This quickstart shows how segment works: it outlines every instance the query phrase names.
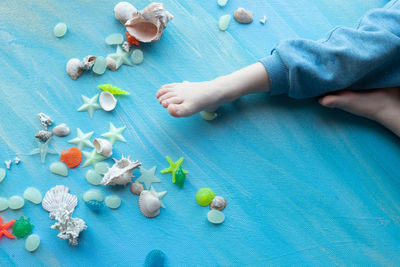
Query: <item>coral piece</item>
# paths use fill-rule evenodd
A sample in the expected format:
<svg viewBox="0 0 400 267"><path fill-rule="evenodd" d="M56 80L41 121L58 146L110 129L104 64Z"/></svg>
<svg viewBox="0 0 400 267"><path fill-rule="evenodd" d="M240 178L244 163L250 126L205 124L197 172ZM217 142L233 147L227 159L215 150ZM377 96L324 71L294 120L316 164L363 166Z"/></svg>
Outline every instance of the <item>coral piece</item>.
<svg viewBox="0 0 400 267"><path fill-rule="evenodd" d="M128 33L130 32L125 32L125 34L127 39L127 43L131 45L131 46L134 45L139 46L140 44L140 42L135 38ZM127 52L129 52L126 49L125 50L123 46L123 50Z"/></svg>
<svg viewBox="0 0 400 267"><path fill-rule="evenodd" d="M144 184L146 188L146 189L150 189L151 184L154 183L158 183L162 181L155 176L156 166L153 166L151 169L147 170L143 168L140 168L141 175L136 181L136 182L140 182Z"/></svg>
<svg viewBox="0 0 400 267"><path fill-rule="evenodd" d="M56 136L59 137L64 137L69 135L70 133L70 128L64 123L61 124L56 126L52 129L52 133Z"/></svg>
<svg viewBox="0 0 400 267"><path fill-rule="evenodd" d="M144 186L142 184L137 181L136 181L130 185L130 189L131 193L139 196L142 191L144 190Z"/></svg>
<svg viewBox="0 0 400 267"><path fill-rule="evenodd" d="M210 204L215 196L215 193L209 188L200 188L196 194L195 198L197 203L202 206L206 206Z"/></svg>
<svg viewBox="0 0 400 267"><path fill-rule="evenodd" d="M185 179L186 179L186 175L183 171L182 167L180 165L179 167L175 174L175 185L176 183L179 187L183 187Z"/></svg>
<svg viewBox="0 0 400 267"><path fill-rule="evenodd" d="M67 150L63 150L60 157L60 161L65 162L68 167L70 168L74 168L78 166L81 163L82 159L82 155L81 151L77 148L75 147L73 147Z"/></svg>
<svg viewBox="0 0 400 267"><path fill-rule="evenodd" d="M116 61L116 69L120 69L118 68L123 64L131 66L132 64L129 59L129 53L125 52L121 47L122 46L118 45L117 48L116 52L107 56L108 57Z"/></svg>
<svg viewBox="0 0 400 267"><path fill-rule="evenodd" d="M28 218L25 219L22 215L20 218L21 219L16 220L13 226L13 235L15 235L19 240L19 238L23 238L28 235L32 233L32 230L34 226L30 223L30 219Z"/></svg>
<svg viewBox="0 0 400 267"><path fill-rule="evenodd" d="M35 204L37 204L41 203L42 199L42 195L40 191L37 189L33 187L29 187L24 191L23 196L24 198L29 201Z"/></svg>
<svg viewBox="0 0 400 267"><path fill-rule="evenodd" d="M165 260L166 256L165 253L160 250L151 250L147 255L145 260L144 267L164 267L165 265Z"/></svg>
<svg viewBox="0 0 400 267"><path fill-rule="evenodd" d="M96 163L105 159L106 158L99 154L98 154L94 148L92 151L93 152L87 152L83 151L83 155L87 158L82 166L82 167L86 167L90 165L95 166Z"/></svg>
<svg viewBox="0 0 400 267"><path fill-rule="evenodd" d="M50 125L51 127L52 122L53 122L49 116L43 113L40 113L37 115L42 125L45 129L46 131Z"/></svg>
<svg viewBox="0 0 400 267"><path fill-rule="evenodd" d="M52 133L48 131L40 130L37 134L36 132L35 138L37 138L44 142L45 142L51 138L52 137Z"/></svg>
<svg viewBox="0 0 400 267"><path fill-rule="evenodd" d="M78 244L78 238L80 233L87 228L85 221L79 218L72 218L72 211L65 209L50 214L50 219L55 219L59 221L50 227L59 231L59 234L57 235L60 239L69 240L69 244L74 246Z"/></svg>
<svg viewBox="0 0 400 267"><path fill-rule="evenodd" d="M223 223L225 219L225 215L220 211L215 209L213 209L208 212L207 217L208 221L214 224L219 224Z"/></svg>
<svg viewBox="0 0 400 267"><path fill-rule="evenodd" d="M68 169L66 164L62 162L55 162L51 164L49 168L51 172L57 175L64 176L64 177L68 176Z"/></svg>
<svg viewBox="0 0 400 267"><path fill-rule="evenodd" d="M209 206L210 209L215 209L220 211L224 210L227 204L225 199L224 198L219 196L215 196L212 200Z"/></svg>
<svg viewBox="0 0 400 267"><path fill-rule="evenodd" d="M108 158L112 155L112 146L111 142L105 139L97 138L95 138L93 142L93 144L96 150L96 152Z"/></svg>
<svg viewBox="0 0 400 267"><path fill-rule="evenodd" d="M169 12L165 10L162 3L157 3L153 2L146 7L142 10L131 13L132 17L128 19L124 24L122 19L121 21L124 25L129 34L139 41L147 43L156 41L160 39L166 26L168 22L174 18ZM120 17L120 14L115 13L115 18ZM126 19L127 15L123 18Z"/></svg>
<svg viewBox="0 0 400 267"><path fill-rule="evenodd" d="M151 192L152 191L145 190L140 194L139 199L139 208L141 212L145 217L152 218L158 216L160 212L161 202L158 197L158 196Z"/></svg>
<svg viewBox="0 0 400 267"><path fill-rule="evenodd" d="M48 153L51 154L57 154L57 152L49 147L49 141L50 143L51 139L48 140L44 143L41 142L36 139L35 140L38 146L39 147L30 152L30 155L40 154L41 158L41 162L44 163L45 161L46 156Z"/></svg>
<svg viewBox="0 0 400 267"><path fill-rule="evenodd" d="M26 239L25 243L25 247L27 251L32 252L36 251L40 244L40 237L36 234L32 234Z"/></svg>
<svg viewBox="0 0 400 267"><path fill-rule="evenodd" d="M156 196L157 196L160 201L160 205L162 209L163 207L165 210L165 207L162 201L162 199L167 193L167 191L157 192L155 190L152 186L151 187L150 191Z"/></svg>
<svg viewBox="0 0 400 267"><path fill-rule="evenodd" d="M54 35L59 38L64 36L66 34L67 30L67 25L65 23L59 22L61 23L56 24L53 30Z"/></svg>
<svg viewBox="0 0 400 267"><path fill-rule="evenodd" d="M6 161L3 163L5 164L7 169L9 170L11 167L12 161L10 160Z"/></svg>
<svg viewBox="0 0 400 267"><path fill-rule="evenodd" d="M97 104L99 95L97 94L91 98L85 97L87 96L81 95L81 96L84 102L84 104L77 110L80 111L86 111L88 112L90 117L92 118L93 116L93 112L96 110L101 109L100 105L98 103Z"/></svg>
<svg viewBox="0 0 400 267"><path fill-rule="evenodd" d="M113 209L118 209L121 204L121 198L119 196L115 195L110 195L105 198L105 203L108 208Z"/></svg>
<svg viewBox="0 0 400 267"><path fill-rule="evenodd" d="M251 11L245 9L240 7L235 11L234 12L234 17L237 22L244 24L248 24L252 22L253 20L253 16Z"/></svg>
<svg viewBox="0 0 400 267"><path fill-rule="evenodd" d="M102 109L106 111L110 111L114 110L117 104L117 101L113 94L109 92L103 91L100 95L99 102Z"/></svg>
<svg viewBox="0 0 400 267"><path fill-rule="evenodd" d="M17 166L21 161L21 159L16 156L14 159L14 162Z"/></svg>
<svg viewBox="0 0 400 267"><path fill-rule="evenodd" d="M85 147L94 147L90 140L94 132L84 133L78 128L77 129L77 137L73 139L68 141L68 142L77 146L79 150L81 150Z"/></svg>
<svg viewBox="0 0 400 267"><path fill-rule="evenodd" d="M115 163L108 171L104 176L101 182L102 185L125 185L130 182L133 176L132 174L133 170L141 166L141 164L138 160L134 162L130 161L130 157L126 158L125 159L123 155L121 159L121 160L112 159L116 162Z"/></svg>
<svg viewBox="0 0 400 267"><path fill-rule="evenodd" d="M267 19L265 15L264 15L262 19L261 18L260 23L264 25L265 24Z"/></svg>
<svg viewBox="0 0 400 267"><path fill-rule="evenodd" d="M57 185L49 190L45 195L45 196L42 202L42 207L51 214L54 213L65 210L73 212L73 211L77 205L77 198L76 196L69 193L69 188L65 186L61 185Z"/></svg>
<svg viewBox="0 0 400 267"><path fill-rule="evenodd" d="M161 173L165 174L166 173L172 173L172 182L175 183L176 181L175 175L178 170L184 159L182 156L177 162L173 162L171 158L168 156L165 157L170 165L171 166L165 169L161 170ZM187 171L182 169L182 172L185 174L189 173Z"/></svg>
<svg viewBox="0 0 400 267"><path fill-rule="evenodd" d="M129 95L130 93L117 87L110 84L101 84L103 85L98 85L98 86L101 90L109 92L113 94L114 95Z"/></svg>
<svg viewBox="0 0 400 267"><path fill-rule="evenodd" d="M14 239L14 237L8 230L15 222L15 220L12 220L6 223L3 223L1 216L0 218L0 238L4 235L9 238L12 239Z"/></svg>
<svg viewBox="0 0 400 267"><path fill-rule="evenodd" d="M122 136L122 132L126 129L126 126L120 128L116 128L110 121L109 132L102 134L101 136L108 138L110 140L111 144L115 144L116 141L125 142L126 142L125 138Z"/></svg>
<svg viewBox="0 0 400 267"><path fill-rule="evenodd" d="M231 20L231 15L227 14L225 15L224 15L220 17L218 22L218 26L221 31L226 31L228 28L230 24Z"/></svg>
<svg viewBox="0 0 400 267"><path fill-rule="evenodd" d="M11 196L7 201L7 204L9 208L13 210L17 210L21 209L24 205L25 203L24 199L20 196L14 195L15 196Z"/></svg>

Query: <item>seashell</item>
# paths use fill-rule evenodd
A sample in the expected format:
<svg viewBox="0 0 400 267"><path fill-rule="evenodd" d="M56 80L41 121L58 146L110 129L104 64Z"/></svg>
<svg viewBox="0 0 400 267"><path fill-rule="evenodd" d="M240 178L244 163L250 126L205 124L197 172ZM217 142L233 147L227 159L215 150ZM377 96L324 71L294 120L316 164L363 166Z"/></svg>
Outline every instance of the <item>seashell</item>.
<svg viewBox="0 0 400 267"><path fill-rule="evenodd" d="M99 98L100 107L101 106L103 110L107 111L111 111L114 109L115 109L117 102L116 98L114 97L112 93L106 91L102 91Z"/></svg>
<svg viewBox="0 0 400 267"><path fill-rule="evenodd" d="M132 44L127 41L124 41L122 45L122 48L125 52L129 53L132 46Z"/></svg>
<svg viewBox="0 0 400 267"><path fill-rule="evenodd" d="M53 134L58 137L63 137L68 136L70 132L70 128L64 123L61 124L56 126L55 126L52 131Z"/></svg>
<svg viewBox="0 0 400 267"><path fill-rule="evenodd" d="M237 22L244 24L248 24L252 22L253 21L253 17L252 12L243 8L239 8L235 11L234 12L234 17Z"/></svg>
<svg viewBox="0 0 400 267"><path fill-rule="evenodd" d="M153 2L146 7L142 10L134 13L132 17L124 24L128 33L136 39L141 42L147 43L156 41L160 39L167 24L173 17L169 12L165 10L162 3L157 3Z"/></svg>
<svg viewBox="0 0 400 267"><path fill-rule="evenodd" d="M112 154L112 146L111 142L105 139L97 138L96 137L93 141L93 144L95 148L97 153L102 155L106 157L107 158L111 156ZM106 93L108 93L107 91Z"/></svg>
<svg viewBox="0 0 400 267"><path fill-rule="evenodd" d="M73 58L69 60L66 65L66 71L69 76L74 80L78 79L81 75L82 74L83 66L82 62L77 58Z"/></svg>
<svg viewBox="0 0 400 267"><path fill-rule="evenodd" d="M48 126L51 126L52 122L53 122L49 116L43 113L40 113L37 115L43 127L47 130Z"/></svg>
<svg viewBox="0 0 400 267"><path fill-rule="evenodd" d="M78 238L80 233L87 228L85 221L79 218L72 218L72 212L65 209L62 209L55 213L50 213L50 218L58 220L55 224L50 227L51 229L55 229L59 231L59 234L57 235L60 239L69 240L69 244L74 246L78 244Z"/></svg>
<svg viewBox="0 0 400 267"><path fill-rule="evenodd" d="M107 69L114 71L116 71L118 69L116 60L109 56L107 56L106 59L106 65Z"/></svg>
<svg viewBox="0 0 400 267"><path fill-rule="evenodd" d="M148 218L152 218L158 216L160 212L161 203L158 197L150 191L146 190L145 190L141 192L139 199L139 208L141 212L144 216Z"/></svg>
<svg viewBox="0 0 400 267"><path fill-rule="evenodd" d="M133 170L141 166L141 163L138 161L132 162L129 157L125 158L122 156L121 160L117 161L119 160L113 159L116 163L107 171L109 172L105 173L103 178L100 184L105 185L117 185L115 184L125 185L130 182L133 176L132 174Z"/></svg>
<svg viewBox="0 0 400 267"><path fill-rule="evenodd" d="M84 58L83 59L81 63L81 66L83 70L90 70L93 66L94 65L96 60L96 56L89 55Z"/></svg>
<svg viewBox="0 0 400 267"><path fill-rule="evenodd" d="M52 137L52 133L48 131L46 131L42 130L38 132L35 136L35 138L37 138L44 142L45 142Z"/></svg>
<svg viewBox="0 0 400 267"><path fill-rule="evenodd" d="M130 185L130 189L131 193L132 193L136 195L140 195L143 190L144 192L144 186L140 183L136 181Z"/></svg>
<svg viewBox="0 0 400 267"><path fill-rule="evenodd" d="M119 2L114 8L114 14L115 18L121 22L123 24L124 24L130 19L134 16L133 15L139 12L133 5L127 2Z"/></svg>
<svg viewBox="0 0 400 267"><path fill-rule="evenodd" d="M76 196L69 193L68 194L69 189L68 187L61 185L57 185L49 190L45 195L42 201L42 205L43 209L44 209L50 213L55 213L64 210L70 211L72 213L75 208L77 205L77 198Z"/></svg>
<svg viewBox="0 0 400 267"><path fill-rule="evenodd" d="M14 162L17 166L21 161L21 159L16 156L14 159Z"/></svg>
<svg viewBox="0 0 400 267"><path fill-rule="evenodd" d="M65 163L69 168L73 168L78 166L81 163L82 159L82 155L81 151L77 148L75 147L73 147L67 150L63 150L60 157L60 161L65 162Z"/></svg>
<svg viewBox="0 0 400 267"><path fill-rule="evenodd" d="M101 210L101 209L104 205L104 201L90 200L84 203L89 207L92 211L98 212L97 211Z"/></svg>
<svg viewBox="0 0 400 267"><path fill-rule="evenodd" d="M264 25L265 24L267 19L265 15L264 15L262 19L261 18L260 23Z"/></svg>
<svg viewBox="0 0 400 267"><path fill-rule="evenodd" d="M11 160L7 160L9 161L5 161L4 164L5 164L7 169L9 170L11 166L12 162Z"/></svg>
<svg viewBox="0 0 400 267"><path fill-rule="evenodd" d="M227 204L226 205L226 201L223 197L217 196L215 196L211 202L209 206L210 209L213 209L221 211L224 210Z"/></svg>

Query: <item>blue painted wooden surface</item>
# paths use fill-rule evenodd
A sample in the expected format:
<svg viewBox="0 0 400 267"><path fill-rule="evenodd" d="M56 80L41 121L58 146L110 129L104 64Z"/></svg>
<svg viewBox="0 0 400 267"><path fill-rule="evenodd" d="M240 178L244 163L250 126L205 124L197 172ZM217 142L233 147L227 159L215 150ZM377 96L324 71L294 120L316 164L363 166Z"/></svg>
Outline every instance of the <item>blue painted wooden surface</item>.
<svg viewBox="0 0 400 267"><path fill-rule="evenodd" d="M202 120L198 115L188 119L174 119L156 102L155 93L165 83L187 80L200 81L230 72L251 63L267 54L279 40L290 37L321 38L336 25L353 26L360 16L370 8L383 6L387 1L307 0L231 0L225 8L219 8L215 1L191 1L165 0L165 7L175 15L160 42L144 46L145 62L139 66L124 66L116 72L107 71L102 77L87 73L74 82L65 74L65 64L69 58L109 54L115 50L104 43L104 38L111 33L123 32L122 26L113 18L113 6L119 1L3 0L0 4L0 162L10 159L17 155L23 160L19 166L13 166L0 186L0 196L21 195L27 186L36 186L43 194L57 183L67 185L81 200L73 216L84 218L89 228L81 235L79 247L72 247L56 237L57 232L48 228L53 222L41 207L28 203L19 211L1 211L0 216L7 221L23 215L30 217L43 243L33 255L24 250L24 240L0 239L0 266L7 266L106 266L140 266L151 249L160 249L167 253L169 266L185 266L248 265L252 266L304 264L309 265L399 265L400 215L400 142L393 134L374 123L339 111L324 109L313 100L297 101L284 97L268 98L262 95L247 97L221 108L218 119L210 123ZM124 134L128 142L116 144L114 156L129 155L143 162L145 169L157 165L158 171L167 166L164 156L185 157L184 168L190 171L184 188L180 189L171 183L170 176L157 173L163 182L155 185L155 189L169 191L164 200L166 207L156 219L145 219L138 210L137 197L126 188L100 188L104 195L117 193L124 201L117 211L105 209L99 214L92 213L83 203L81 196L87 190L94 187L85 181L86 168L73 169L67 178L51 175L47 166L59 158L51 154L43 165L38 157L28 155L35 146L33 136L41 127L36 117L39 112L47 113L58 123L67 123L73 132L68 138L54 138L53 146L58 152L69 147L66 141L74 137L77 126L85 132L95 130L95 137L106 132L110 121L117 127L128 126ZM98 92L96 85L109 82L131 92L131 96L120 98L115 112L96 111L93 119L75 110L82 104L80 94L92 96ZM200 187L209 187L227 199L226 222L219 226L210 225L205 219L209 208L197 206L193 198ZM233 21L227 32L220 32L216 26L218 17L241 6L253 10L255 21L249 25L240 25ZM53 26L60 21L66 22L70 29L64 38L58 39L52 35ZM144 8L150 1L134 1L137 8ZM258 21L265 14L269 20L264 27Z"/></svg>

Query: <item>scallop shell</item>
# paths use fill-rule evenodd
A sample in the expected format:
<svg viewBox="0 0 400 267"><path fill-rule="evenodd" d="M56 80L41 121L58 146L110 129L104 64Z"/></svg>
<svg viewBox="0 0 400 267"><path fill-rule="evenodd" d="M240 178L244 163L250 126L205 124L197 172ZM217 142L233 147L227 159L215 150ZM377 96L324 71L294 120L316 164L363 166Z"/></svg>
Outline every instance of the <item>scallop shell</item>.
<svg viewBox="0 0 400 267"><path fill-rule="evenodd" d="M215 196L209 206L210 209L213 209L221 211L224 210L227 204L225 199L224 198L219 196Z"/></svg>
<svg viewBox="0 0 400 267"><path fill-rule="evenodd" d="M158 216L160 212L161 203L158 197L150 191L146 190L145 190L141 192L139 199L139 208L141 212L144 216L148 218L152 218Z"/></svg>
<svg viewBox="0 0 400 267"><path fill-rule="evenodd" d="M103 110L107 111L111 111L116 107L117 101L115 97L114 97L112 93L106 91L102 91L99 98L100 107L101 106Z"/></svg>
<svg viewBox="0 0 400 267"><path fill-rule="evenodd" d="M140 183L136 181L130 185L130 189L131 193L132 193L136 195L140 195L143 190L144 192L144 186Z"/></svg>
<svg viewBox="0 0 400 267"><path fill-rule="evenodd" d="M111 168L109 168L108 172L104 174L104 176L100 184L105 185L117 185L115 184L125 185L130 182L133 176L132 174L133 170L141 166L141 164L138 160L134 162L130 161L129 157L127 158L122 157L119 161L115 159L112 159L116 162L115 163Z"/></svg>
<svg viewBox="0 0 400 267"><path fill-rule="evenodd" d="M160 39L167 24L174 17L169 12L165 10L162 3L157 3L153 2L146 7L142 10L134 13L132 17L124 24L128 33L136 39L141 42L147 43L156 41Z"/></svg>
<svg viewBox="0 0 400 267"><path fill-rule="evenodd" d="M97 138L95 138L93 142L93 144L95 148L97 153L102 155L106 157L107 158L111 156L112 154L112 146L111 142L105 139Z"/></svg>
<svg viewBox="0 0 400 267"><path fill-rule="evenodd" d="M68 193L69 189L68 187L61 185L57 185L49 190L45 195L45 196L42 201L42 205L43 209L44 209L50 213L54 213L58 211L65 210L67 210L71 212L74 210L77 205L77 197L74 195Z"/></svg>
<svg viewBox="0 0 400 267"><path fill-rule="evenodd" d="M252 22L253 21L253 17L252 12L243 8L238 8L234 13L234 17L236 21L243 24L247 24Z"/></svg>

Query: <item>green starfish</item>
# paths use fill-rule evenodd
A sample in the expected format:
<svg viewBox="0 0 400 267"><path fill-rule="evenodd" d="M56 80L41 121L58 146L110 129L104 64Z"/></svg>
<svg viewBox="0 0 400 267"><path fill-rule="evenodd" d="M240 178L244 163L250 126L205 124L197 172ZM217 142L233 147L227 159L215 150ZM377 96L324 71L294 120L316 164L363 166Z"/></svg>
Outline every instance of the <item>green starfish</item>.
<svg viewBox="0 0 400 267"><path fill-rule="evenodd" d="M41 156L41 162L44 163L45 161L46 156L48 153L51 154L57 154L57 152L49 147L49 143L51 139L50 137L45 143L41 142L37 139L35 139L36 142L38 146L39 147L30 152L30 155L40 154Z"/></svg>
<svg viewBox="0 0 400 267"><path fill-rule="evenodd" d="M94 147L90 140L94 132L84 133L78 128L77 129L77 137L73 139L68 141L68 143L75 144L81 150L85 147Z"/></svg>
<svg viewBox="0 0 400 267"><path fill-rule="evenodd" d="M118 44L116 53L110 54L108 56L116 61L116 67L117 69L123 64L131 66L132 64L129 59L129 53L124 51L121 47L120 44L119 46Z"/></svg>
<svg viewBox="0 0 400 267"><path fill-rule="evenodd" d="M154 175L156 170L156 166L155 166L148 170L147 170L141 167L140 168L141 175L136 181L143 183L145 185L146 189L149 189L152 183L158 183L162 181L159 179Z"/></svg>
<svg viewBox="0 0 400 267"><path fill-rule="evenodd" d="M83 154L86 158L86 160L82 166L83 167L89 166L90 165L94 166L97 163L101 161L105 160L105 157L104 157L97 153L95 149L93 149L92 152L88 152L84 151L82 152Z"/></svg>
<svg viewBox="0 0 400 267"><path fill-rule="evenodd" d="M184 159L182 156L177 162L173 162L171 158L168 156L165 157L170 165L171 166L165 169L161 170L161 173L172 173L172 182L175 183L175 175ZM182 169L182 172L187 175L188 171Z"/></svg>
<svg viewBox="0 0 400 267"><path fill-rule="evenodd" d="M126 126L120 128L116 128L110 121L109 132L102 134L101 136L108 138L113 145L116 141L125 142L126 142L125 138L122 136L122 132L126 129Z"/></svg>
<svg viewBox="0 0 400 267"><path fill-rule="evenodd" d="M101 109L100 105L98 103L97 104L99 95L97 94L91 98L85 97L87 96L81 95L81 96L84 102L84 104L77 110L80 111L86 111L88 112L90 117L92 118L93 116L93 112L96 110Z"/></svg>
<svg viewBox="0 0 400 267"><path fill-rule="evenodd" d="M161 201L163 197L167 194L167 191L157 192L155 190L151 185L151 189L150 191L154 193L156 196L157 194L158 199L160 200L161 206L161 207L165 209L165 207L162 201Z"/></svg>

